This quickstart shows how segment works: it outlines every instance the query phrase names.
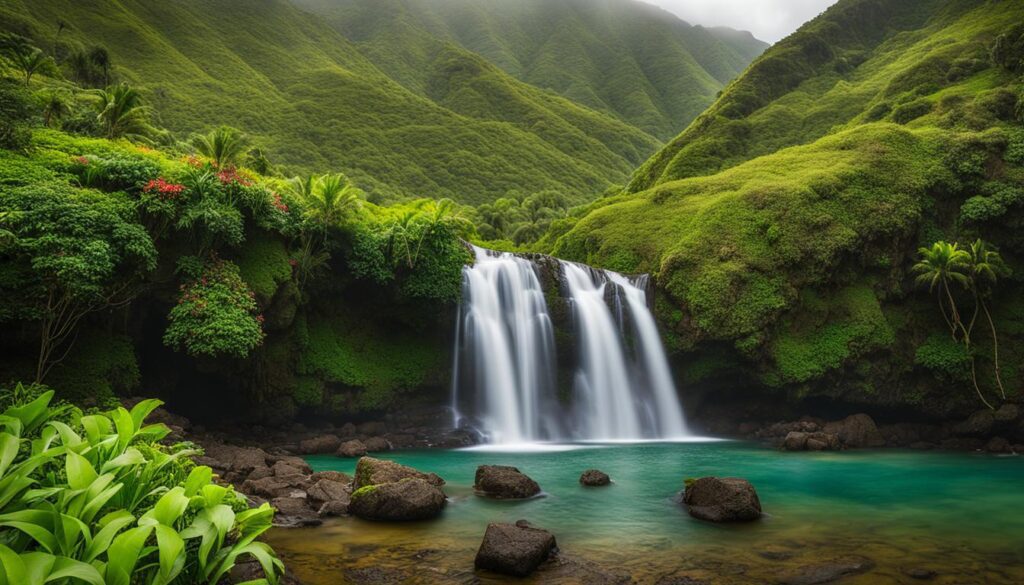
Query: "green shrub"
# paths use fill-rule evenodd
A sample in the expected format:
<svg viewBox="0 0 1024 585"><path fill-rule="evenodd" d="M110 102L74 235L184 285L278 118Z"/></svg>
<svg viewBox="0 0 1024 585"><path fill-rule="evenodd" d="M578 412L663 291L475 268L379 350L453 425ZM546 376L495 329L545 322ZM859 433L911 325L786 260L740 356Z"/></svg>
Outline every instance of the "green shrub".
<svg viewBox="0 0 1024 585"><path fill-rule="evenodd" d="M255 296L240 276L238 267L229 261L214 259L197 266L194 257L179 264L179 269L188 279L181 287L181 294L177 304L168 315L169 324L164 336L164 343L170 347L182 349L192 356L227 357L245 357L263 342L262 315L258 315Z"/></svg>
<svg viewBox="0 0 1024 585"><path fill-rule="evenodd" d="M12 80L0 78L0 148L15 150L21 150L28 146L31 136L29 120L33 114L31 96L23 85Z"/></svg>
<svg viewBox="0 0 1024 585"><path fill-rule="evenodd" d="M0 583L11 584L77 581L98 585L160 585L173 582L215 585L222 580L241 558L252 557L263 567L265 583L276 584L284 568L268 545L255 540L272 525L273 509L267 504L251 510L231 488L214 484L210 467L193 467L188 457L200 453L183 445L168 448L157 443L170 432L164 425L144 425L144 418L161 403L153 400L142 401L129 411L123 408L84 417L79 411L51 404L52 390L30 401L8 407L0 417L0 529Z"/></svg>
<svg viewBox="0 0 1024 585"><path fill-rule="evenodd" d="M890 117L893 122L900 124L906 124L931 112L933 105L929 100L921 98L908 103L897 106L892 112Z"/></svg>
<svg viewBox="0 0 1024 585"><path fill-rule="evenodd" d="M963 344L945 334L932 334L915 350L915 364L922 366L930 371L942 380L955 381L966 381L970 379L970 358Z"/></svg>

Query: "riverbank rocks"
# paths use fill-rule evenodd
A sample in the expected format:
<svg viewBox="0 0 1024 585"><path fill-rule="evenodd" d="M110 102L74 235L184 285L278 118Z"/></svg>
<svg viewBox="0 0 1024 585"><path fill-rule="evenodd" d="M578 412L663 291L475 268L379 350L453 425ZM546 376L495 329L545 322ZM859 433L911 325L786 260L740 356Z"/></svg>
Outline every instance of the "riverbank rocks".
<svg viewBox="0 0 1024 585"><path fill-rule="evenodd" d="M392 483L365 486L352 493L348 509L350 513L364 519L390 521L407 521L431 519L440 514L446 504L446 496L440 488L423 479L411 477Z"/></svg>
<svg viewBox="0 0 1024 585"><path fill-rule="evenodd" d="M826 423L822 430L826 433L837 435L839 439L845 446L853 448L873 448L885 446L885 441L872 418L866 414L861 413L849 416L840 421Z"/></svg>
<svg viewBox="0 0 1024 585"><path fill-rule="evenodd" d="M358 490L363 487L396 482L406 479L412 478L424 480L429 484L439 488L445 484L445 480L433 473L425 473L410 467L390 461L367 457L362 457L357 463L353 484L353 490Z"/></svg>
<svg viewBox="0 0 1024 585"><path fill-rule="evenodd" d="M342 457L353 458L362 457L366 455L368 451L366 445L361 441L357 439L353 439L344 442L340 444L336 451L336 455Z"/></svg>
<svg viewBox="0 0 1024 585"><path fill-rule="evenodd" d="M585 486L591 487L608 486L611 482L610 477L605 473L595 469L590 469L583 472L579 480L579 483Z"/></svg>
<svg viewBox="0 0 1024 585"><path fill-rule="evenodd" d="M382 452L391 450L391 444L385 439L381 437L371 437L364 441L365 448L367 452Z"/></svg>
<svg viewBox="0 0 1024 585"><path fill-rule="evenodd" d="M505 466L482 465L476 469L474 489L489 497L500 499L520 499L532 497L540 493L540 486L532 479L515 467Z"/></svg>
<svg viewBox="0 0 1024 585"><path fill-rule="evenodd" d="M556 538L548 531L530 526L527 522L520 520L514 524L494 523L488 525L482 542L475 559L476 568L512 576L525 577L534 572L552 553L556 548Z"/></svg>
<svg viewBox="0 0 1024 585"><path fill-rule="evenodd" d="M328 434L300 441L299 444L299 451L304 454L322 454L335 452L341 444L341 439L337 436L332 434Z"/></svg>
<svg viewBox="0 0 1024 585"><path fill-rule="evenodd" d="M758 519L762 512L758 496L754 488L748 481L738 478L703 477L688 483L684 491L683 502L688 508L690 515L696 518L713 522L727 522L750 521Z"/></svg>
<svg viewBox="0 0 1024 585"><path fill-rule="evenodd" d="M808 432L791 431L786 436L782 445L783 450L792 451L814 451L837 450L841 448L841 444L837 435L823 432Z"/></svg>
<svg viewBox="0 0 1024 585"><path fill-rule="evenodd" d="M850 555L837 558L824 562L804 566L791 572L784 573L777 582L783 585L815 585L834 582L844 577L866 573L875 567L875 563L870 559L857 555Z"/></svg>

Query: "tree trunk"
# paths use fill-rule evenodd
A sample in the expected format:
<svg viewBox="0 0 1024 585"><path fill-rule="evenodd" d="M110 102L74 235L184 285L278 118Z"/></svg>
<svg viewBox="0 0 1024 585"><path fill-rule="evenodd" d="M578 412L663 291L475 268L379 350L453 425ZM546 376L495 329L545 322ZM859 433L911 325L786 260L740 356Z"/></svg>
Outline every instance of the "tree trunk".
<svg viewBox="0 0 1024 585"><path fill-rule="evenodd" d="M1001 397L1005 400L1005 390L1001 381L1001 377L999 361L999 347L997 333L994 324L994 322L986 305L982 299L981 305L989 323L992 335L994 347L994 366L996 381L999 388Z"/></svg>

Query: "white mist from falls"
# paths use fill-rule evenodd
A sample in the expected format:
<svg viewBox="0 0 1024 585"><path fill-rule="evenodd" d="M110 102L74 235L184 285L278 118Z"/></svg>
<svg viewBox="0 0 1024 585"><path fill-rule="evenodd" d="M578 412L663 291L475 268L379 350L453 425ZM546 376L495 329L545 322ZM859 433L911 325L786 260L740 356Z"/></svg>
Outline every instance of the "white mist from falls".
<svg viewBox="0 0 1024 585"><path fill-rule="evenodd" d="M456 426L474 427L490 444L505 445L563 441L596 441L680 440L688 437L682 410L653 317L647 305L644 276L634 281L616 273L599 271L575 263L557 262L563 297L559 299L571 313L574 353L571 364L557 363L554 329L536 265L527 258L475 248L476 263L463 269L463 296L457 324L453 369L452 404ZM571 394L570 405L560 401L556 379L561 379L566 387L561 396ZM558 367L575 369L573 376L558 376Z"/></svg>

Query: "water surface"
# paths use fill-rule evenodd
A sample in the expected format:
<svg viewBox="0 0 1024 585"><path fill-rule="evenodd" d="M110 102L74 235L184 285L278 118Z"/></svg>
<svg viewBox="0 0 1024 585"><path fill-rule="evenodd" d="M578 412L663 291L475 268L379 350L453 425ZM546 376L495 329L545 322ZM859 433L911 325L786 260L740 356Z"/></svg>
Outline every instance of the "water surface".
<svg viewBox="0 0 1024 585"><path fill-rule="evenodd" d="M310 529L276 529L269 538L305 583L386 582L459 583L497 582L499 577L472 572L472 560L487 523L525 519L554 533L566 558L583 563L585 570L564 567L538 573L532 582L589 583L629 578L638 583L684 583L683 577L715 583L773 583L795 579L809 566L869 561L872 570L843 578L842 583L911 583L908 571L919 568L937 572L931 583L1024 583L1024 458L969 454L889 451L851 451L836 453L782 453L746 443L703 443L582 446L525 453L432 450L390 453L383 457L443 476L450 504L438 520L406 524L380 524L344 517ZM747 525L713 525L688 517L677 496L685 478L707 475L745 477L756 486L766 515L763 520ZM472 494L475 467L482 464L515 465L540 483L545 496L523 501L493 501ZM614 484L605 488L584 488L577 483L581 471L598 467L612 476ZM315 470L353 471L356 460L319 456L308 459Z"/></svg>

